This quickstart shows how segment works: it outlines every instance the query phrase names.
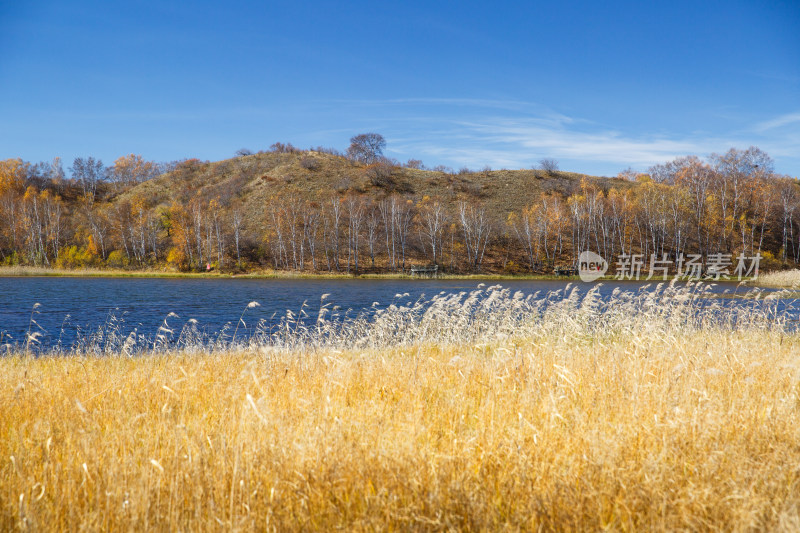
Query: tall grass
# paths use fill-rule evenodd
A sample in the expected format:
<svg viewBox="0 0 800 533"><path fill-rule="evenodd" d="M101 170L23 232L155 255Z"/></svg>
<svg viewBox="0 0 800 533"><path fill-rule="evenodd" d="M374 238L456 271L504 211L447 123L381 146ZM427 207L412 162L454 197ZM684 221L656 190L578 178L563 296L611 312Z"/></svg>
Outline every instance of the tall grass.
<svg viewBox="0 0 800 533"><path fill-rule="evenodd" d="M395 305L369 316L340 319L324 304L318 316L300 320L305 309L287 316L277 328L216 345L202 335L179 342L164 331L162 344L140 349L138 357L85 355L39 357L11 356L0 359L0 529L129 530L487 529L798 530L800 523L800 343L791 314L770 300L729 307L722 301L706 302L703 287L662 286L657 292L619 293L604 301L596 291L527 297L496 288L410 303L400 294Z"/></svg>
<svg viewBox="0 0 800 533"><path fill-rule="evenodd" d="M396 347L429 343L450 345L482 342L487 339L540 336L556 328L559 334L577 336L612 334L621 328L650 327L654 319L682 330L715 326L731 328L748 327L774 327L783 325L794 310L781 298L790 293L753 290L739 294L715 294L709 284L677 283L673 281L631 290L615 289L610 298L602 298L599 284L584 292L585 286L569 284L562 290L527 295L496 285L487 287L482 283L476 290L438 294L429 299L411 300L408 294L396 294L392 304L382 308L377 301L369 308L357 313L331 306L323 294L318 307L305 302L295 310L288 309L282 317L250 321L247 310L261 305L254 301L245 306L238 321L212 333L192 318L181 325L178 314L170 313L153 335L143 334L136 325L126 325L124 314L109 314L105 323L93 329L77 328L74 342L65 343L64 325L55 344L39 344L46 332L32 319L37 332L23 348L28 352L32 343L37 353L96 355L129 355L171 352L207 353L234 350L306 350ZM0 346L8 354L21 347L8 343Z"/></svg>
<svg viewBox="0 0 800 533"><path fill-rule="evenodd" d="M800 287L800 270L794 269L795 270L777 271L760 275L755 281L756 285L767 287L773 287L796 288Z"/></svg>

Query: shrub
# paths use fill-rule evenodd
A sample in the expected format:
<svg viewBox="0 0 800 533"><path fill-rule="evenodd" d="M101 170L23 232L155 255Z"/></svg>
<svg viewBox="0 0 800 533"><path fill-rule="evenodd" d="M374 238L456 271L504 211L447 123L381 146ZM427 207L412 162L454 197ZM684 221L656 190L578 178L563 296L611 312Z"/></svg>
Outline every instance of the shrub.
<svg viewBox="0 0 800 533"><path fill-rule="evenodd" d="M300 151L290 143L285 144L280 142L276 142L270 146L270 151L277 153L295 153Z"/></svg>
<svg viewBox="0 0 800 533"><path fill-rule="evenodd" d="M3 265L8 266L12 266L17 265L21 263L18 253L15 251L10 254L5 256L3 261Z"/></svg>
<svg viewBox="0 0 800 533"><path fill-rule="evenodd" d="M559 168L559 164L557 160L552 158L544 158L539 161L539 168L549 174L555 173Z"/></svg>
<svg viewBox="0 0 800 533"><path fill-rule="evenodd" d="M176 247L172 247L169 251L167 255L167 264L172 267L184 271L188 269L188 265L185 254L181 249Z"/></svg>
<svg viewBox="0 0 800 533"><path fill-rule="evenodd" d="M129 260L127 256L120 250L113 250L108 256L106 262L107 266L114 268L123 268L129 266Z"/></svg>
<svg viewBox="0 0 800 533"><path fill-rule="evenodd" d="M79 248L74 245L61 248L56 264L56 268L77 268L91 266L95 266L100 259L95 255L86 247Z"/></svg>
<svg viewBox="0 0 800 533"><path fill-rule="evenodd" d="M782 265L781 261L775 258L774 254L763 249L760 253L762 257L759 264L759 271L776 271L781 269Z"/></svg>
<svg viewBox="0 0 800 533"><path fill-rule="evenodd" d="M319 169L321 165L318 159L310 156L304 156L300 161L301 167L305 169L310 171L314 171Z"/></svg>
<svg viewBox="0 0 800 533"><path fill-rule="evenodd" d="M365 174L374 186L386 189L391 189L395 187L396 183L392 175L393 171L393 167L385 162L379 162L368 166L365 170Z"/></svg>

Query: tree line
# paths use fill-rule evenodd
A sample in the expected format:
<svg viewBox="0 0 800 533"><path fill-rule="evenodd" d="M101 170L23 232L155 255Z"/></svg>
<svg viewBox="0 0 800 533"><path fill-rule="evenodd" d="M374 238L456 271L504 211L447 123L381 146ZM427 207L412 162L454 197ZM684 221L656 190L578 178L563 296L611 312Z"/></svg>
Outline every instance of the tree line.
<svg viewBox="0 0 800 533"><path fill-rule="evenodd" d="M421 168L419 160L403 165L383 158L384 139L375 133L356 136L346 154L326 151L348 161L374 185L373 191L319 191L312 197L279 190L258 204L248 200L243 182L231 181L214 193L193 190L190 179L209 164L193 160L158 165L134 154L120 158L108 168L92 157L74 159L68 178L60 160L35 164L15 159L0 162L0 263L61 267L171 268L185 271L213 269L241 271L257 268L321 272L404 272L412 265L435 264L447 272L550 272L558 265L572 265L583 250L592 250L611 260L622 253L675 258L680 254L740 253L767 257L766 267L800 263L800 187L797 180L776 174L772 159L758 148L734 149L702 159L691 155L651 167L646 173L623 171L619 179L601 182L584 179L571 186L531 195L524 208L513 211L490 209L482 197L439 198L415 195L386 186L399 167ZM179 193L169 202L156 199L141 184L165 173ZM296 155L304 169L321 163L308 152L276 142L271 151ZM557 162L548 159L549 175L556 176ZM242 150L239 157L248 158L251 152Z"/></svg>

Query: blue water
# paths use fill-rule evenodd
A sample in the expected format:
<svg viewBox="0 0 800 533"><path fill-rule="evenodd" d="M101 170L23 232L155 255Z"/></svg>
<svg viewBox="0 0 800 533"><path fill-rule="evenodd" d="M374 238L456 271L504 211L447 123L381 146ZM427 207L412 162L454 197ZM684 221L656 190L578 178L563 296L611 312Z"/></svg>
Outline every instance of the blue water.
<svg viewBox="0 0 800 533"><path fill-rule="evenodd" d="M177 315L168 318L169 327L178 329L193 318L201 330L210 336L220 332L228 324L235 328L244 311L240 334L246 335L261 319L273 325L289 311L296 315L305 302L305 312L316 318L322 294L329 294L326 300L330 307L338 306L342 314L348 310L351 316L370 309L376 301L379 307L431 297L441 292L449 293L474 290L481 282L452 280L299 280L119 278L66 278L46 277L0 278L0 344L22 345L28 331L40 332L37 345L41 347L69 346L112 321L125 333L135 329L141 336L154 337L170 313ZM514 280L498 282L502 286L528 294L563 290L568 283L561 281ZM601 284L601 295L608 296L617 286L626 291L638 291L651 283L627 281ZM713 293L743 291L735 285L722 283L713 287ZM575 285L583 293L593 285L579 282ZM245 309L251 301L259 302L259 306Z"/></svg>

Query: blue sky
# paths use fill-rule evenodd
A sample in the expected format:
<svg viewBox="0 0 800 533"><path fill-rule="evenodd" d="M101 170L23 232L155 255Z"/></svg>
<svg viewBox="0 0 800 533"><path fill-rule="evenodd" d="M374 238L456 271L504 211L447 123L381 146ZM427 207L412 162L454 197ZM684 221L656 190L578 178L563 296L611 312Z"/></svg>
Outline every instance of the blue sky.
<svg viewBox="0 0 800 533"><path fill-rule="evenodd" d="M375 130L387 138L386 154L399 160L421 159L427 166L527 168L545 156L558 159L562 169L610 176L629 166L639 169L686 154L706 155L755 144L775 157L776 171L800 177L800 4L791 1L647 2L234 2L15 2L0 0L0 158L18 157L35 162L61 156L67 167L74 157L93 155L108 163L131 152L159 162L192 157L215 160L231 157L238 148L265 149L277 140L301 147L328 146L344 150L353 134Z"/></svg>

